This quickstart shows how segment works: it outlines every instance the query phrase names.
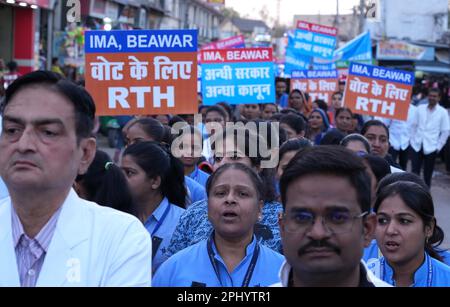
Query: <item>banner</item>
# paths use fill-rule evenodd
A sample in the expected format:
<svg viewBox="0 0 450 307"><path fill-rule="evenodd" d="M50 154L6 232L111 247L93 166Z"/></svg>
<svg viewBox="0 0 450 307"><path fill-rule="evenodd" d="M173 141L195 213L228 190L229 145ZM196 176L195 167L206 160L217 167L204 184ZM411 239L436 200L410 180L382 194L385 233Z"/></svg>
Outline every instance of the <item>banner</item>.
<svg viewBox="0 0 450 307"><path fill-rule="evenodd" d="M332 95L334 92L338 91L338 74L337 70L319 70L317 71L293 71L291 78L291 90L297 89L303 92L307 92L310 97L310 101L312 102L318 99L324 100L328 104L330 104Z"/></svg>
<svg viewBox="0 0 450 307"><path fill-rule="evenodd" d="M294 35L289 36L288 48L307 56L316 57L327 59L332 59L334 50L336 45L336 39L337 29L301 21L299 21L297 25L297 30L295 30Z"/></svg>
<svg viewBox="0 0 450 307"><path fill-rule="evenodd" d="M369 30L356 37L334 52L333 59L336 63L338 68L345 68L349 67L350 62L355 62L367 64L372 64L372 47L370 34Z"/></svg>
<svg viewBox="0 0 450 307"><path fill-rule="evenodd" d="M201 51L202 71L202 86L203 104L210 105L224 101L230 104L275 103L275 93L272 48L249 48L247 49L207 50Z"/></svg>
<svg viewBox="0 0 450 307"><path fill-rule="evenodd" d="M235 36L225 39L221 40L205 45L200 49L202 50L220 49L241 48L245 48L245 37L242 35L237 35L239 36Z"/></svg>
<svg viewBox="0 0 450 307"><path fill-rule="evenodd" d="M284 72L286 76L291 76L293 71L306 70L331 70L336 69L336 65L332 62L331 63L322 61L317 58L312 57L303 55L291 49L286 49L285 65Z"/></svg>
<svg viewBox="0 0 450 307"><path fill-rule="evenodd" d="M197 112L197 30L128 30L126 31L86 31L85 36L86 66L86 87L94 99L97 111L95 115L129 115L178 114L193 114Z"/></svg>
<svg viewBox="0 0 450 307"><path fill-rule="evenodd" d="M408 111L411 99L412 88L414 84L414 73L390 69L357 63L351 63L349 69L349 74L344 95L344 105L349 108L354 112L360 114L375 116L406 121L408 116Z"/></svg>
<svg viewBox="0 0 450 307"><path fill-rule="evenodd" d="M379 60L408 60L412 61L417 60L423 60L434 61L435 53L434 48L428 47L424 47L411 44L406 42L394 40L389 40L387 41L382 41L378 42L377 47L377 53L376 58Z"/></svg>

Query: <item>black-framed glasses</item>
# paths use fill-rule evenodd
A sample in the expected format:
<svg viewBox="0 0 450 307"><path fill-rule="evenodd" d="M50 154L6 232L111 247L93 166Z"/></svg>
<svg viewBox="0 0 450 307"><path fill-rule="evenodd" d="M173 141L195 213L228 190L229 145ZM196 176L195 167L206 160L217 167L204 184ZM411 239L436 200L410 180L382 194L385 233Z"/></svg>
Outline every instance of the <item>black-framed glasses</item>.
<svg viewBox="0 0 450 307"><path fill-rule="evenodd" d="M321 216L322 224L330 233L339 234L347 233L352 231L355 220L362 218L368 214L368 212L364 212L358 215L352 215L350 212L338 210L332 210ZM306 210L292 212L283 214L283 218L285 222L285 231L292 233L305 233L311 229L317 218L315 214Z"/></svg>

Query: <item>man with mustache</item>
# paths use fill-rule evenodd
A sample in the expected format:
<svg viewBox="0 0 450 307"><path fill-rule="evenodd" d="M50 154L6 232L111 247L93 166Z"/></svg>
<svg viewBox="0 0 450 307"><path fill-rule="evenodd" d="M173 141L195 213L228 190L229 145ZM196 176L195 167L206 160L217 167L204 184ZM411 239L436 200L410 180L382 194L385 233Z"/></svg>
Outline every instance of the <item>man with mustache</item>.
<svg viewBox="0 0 450 307"><path fill-rule="evenodd" d="M94 157L97 142L91 135L95 113L95 105L90 95L82 88L64 79L56 73L45 71L36 71L19 78L8 87L2 108L3 124L0 140L0 173L8 189L10 197L0 200L0 286L21 286L26 287L47 286L148 286L151 281L151 243L149 234L135 217L81 199L72 188L76 176L85 173Z"/></svg>
<svg viewBox="0 0 450 307"><path fill-rule="evenodd" d="M284 212L279 221L284 253L286 260L280 271L281 282L274 286L295 287L360 287L388 286L374 276L361 260L364 247L368 246L373 236L376 224L375 215L370 213L371 194L369 177L361 158L345 148L334 146L319 146L305 149L297 153L285 169L280 181L280 188Z"/></svg>

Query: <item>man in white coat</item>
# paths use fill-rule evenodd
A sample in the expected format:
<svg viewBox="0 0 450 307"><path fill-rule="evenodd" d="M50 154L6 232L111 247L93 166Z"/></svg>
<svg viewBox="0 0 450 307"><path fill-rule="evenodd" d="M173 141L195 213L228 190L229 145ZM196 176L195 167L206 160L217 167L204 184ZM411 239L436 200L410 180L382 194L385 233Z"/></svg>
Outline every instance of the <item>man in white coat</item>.
<svg viewBox="0 0 450 307"><path fill-rule="evenodd" d="M95 155L96 141L91 135L95 112L95 105L90 95L83 89L51 72L37 71L19 78L7 90L2 111L3 119L3 129L0 139L0 173L8 189L10 197L4 199L0 205L0 286L149 286L151 282L151 241L147 231L137 219L129 215L80 199L72 188L75 177L86 172Z"/></svg>
<svg viewBox="0 0 450 307"><path fill-rule="evenodd" d="M439 105L440 98L440 90L434 88L429 90L427 105L419 105L411 121L411 145L412 149L411 154L412 168L412 172L420 175L423 162L423 176L426 183L430 188L436 156L446 144L450 129L449 115L446 109Z"/></svg>
<svg viewBox="0 0 450 307"><path fill-rule="evenodd" d="M8 192L6 187L1 177L0 178L0 200L8 196ZM1 135L2 127L1 129L2 123L2 118L0 115L0 133Z"/></svg>

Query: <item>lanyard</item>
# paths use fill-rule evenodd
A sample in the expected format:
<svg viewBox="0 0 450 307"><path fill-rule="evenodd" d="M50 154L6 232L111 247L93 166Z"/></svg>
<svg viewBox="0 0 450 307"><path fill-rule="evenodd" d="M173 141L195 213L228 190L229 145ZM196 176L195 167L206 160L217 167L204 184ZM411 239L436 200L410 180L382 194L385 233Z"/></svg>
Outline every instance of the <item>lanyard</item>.
<svg viewBox="0 0 450 307"><path fill-rule="evenodd" d="M260 248L259 244L257 241L256 244L253 254L253 256L250 263L246 273L242 284L241 287L248 287L254 271L259 254ZM214 232L213 232L208 240L207 244L207 248L209 257L211 264L213 267L216 275L222 287L223 287L222 282L220 277L220 273L215 261L214 254L212 246L212 242L214 234Z"/></svg>
<svg viewBox="0 0 450 307"><path fill-rule="evenodd" d="M425 260L428 264L428 270L427 281L426 283L427 287L432 287L433 272L432 263L432 262L428 254L426 252L425 255ZM386 274L385 273L385 259L383 256L380 261L382 276L381 280L382 279L383 281Z"/></svg>
<svg viewBox="0 0 450 307"><path fill-rule="evenodd" d="M163 214L157 223L154 229L151 234L152 238L154 236L157 231L161 226L165 219L170 209L170 203L169 203L166 208Z"/></svg>

